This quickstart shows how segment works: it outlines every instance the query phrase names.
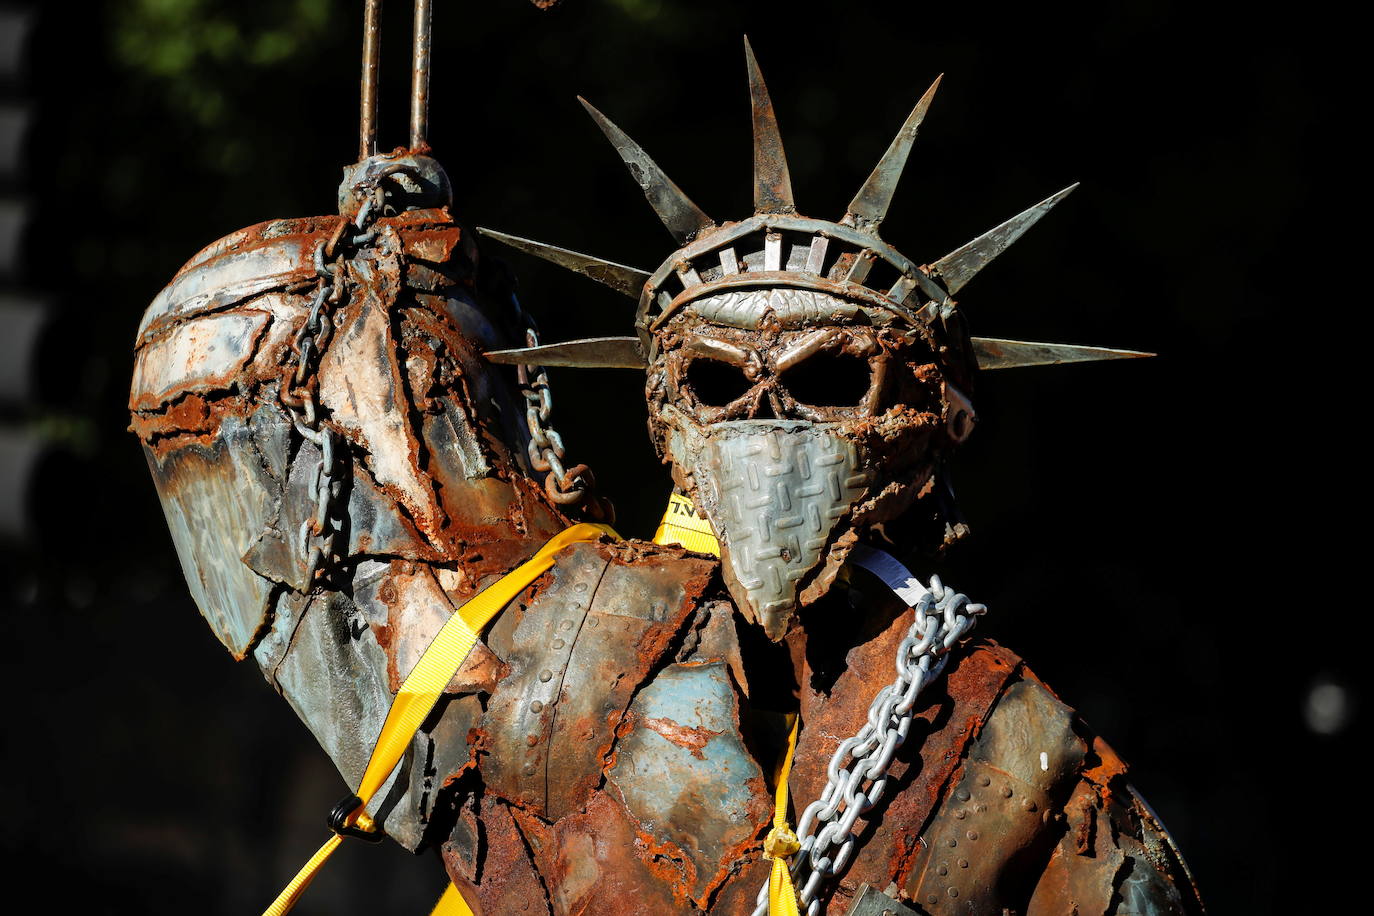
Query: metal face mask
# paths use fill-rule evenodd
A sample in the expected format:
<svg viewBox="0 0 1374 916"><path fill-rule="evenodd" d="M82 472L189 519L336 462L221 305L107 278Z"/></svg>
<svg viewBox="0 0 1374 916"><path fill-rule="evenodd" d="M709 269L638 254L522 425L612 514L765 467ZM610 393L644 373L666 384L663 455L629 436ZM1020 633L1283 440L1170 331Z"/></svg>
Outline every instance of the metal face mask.
<svg viewBox="0 0 1374 916"><path fill-rule="evenodd" d="M588 103L582 103L613 145L680 248L652 272L485 229L486 235L590 277L638 301L634 337L595 338L486 354L497 363L646 369L649 424L661 457L672 464L674 481L709 519L722 546L723 575L736 601L776 641L784 636L795 609L821 597L864 532L898 518L930 491L943 454L970 434L974 415L967 396L974 370L1148 355L1131 351L970 337L952 295L1074 189L1065 189L929 264L916 264L885 243L877 234L938 81L924 94L838 223L798 215L774 109L751 50L745 42L754 132L754 214L742 221L717 223L692 202L633 140Z"/></svg>
<svg viewBox="0 0 1374 916"><path fill-rule="evenodd" d="M933 350L918 330L873 324L860 307L815 291L778 288L717 294L695 301L656 334L657 352L648 387L651 429L659 450L672 464L675 482L706 516L721 543L724 578L738 605L774 639L782 638L800 597L807 604L829 586L862 526L888 520L908 507L932 476L936 448L946 443L943 380Z"/></svg>

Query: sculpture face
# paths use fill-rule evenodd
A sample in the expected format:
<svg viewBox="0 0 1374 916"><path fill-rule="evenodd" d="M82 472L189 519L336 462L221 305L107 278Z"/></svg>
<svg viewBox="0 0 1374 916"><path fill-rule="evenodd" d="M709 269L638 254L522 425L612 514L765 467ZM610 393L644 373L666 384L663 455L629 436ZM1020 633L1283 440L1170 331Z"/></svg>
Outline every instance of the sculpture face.
<svg viewBox="0 0 1374 916"><path fill-rule="evenodd" d="M895 517L911 505L930 481L939 451L963 439L972 423L966 402L946 383L930 330L894 322L892 316L817 291L785 287L715 294L692 303L655 335L657 354L649 373L650 426L660 452L672 463L675 479L706 515L722 543L725 578L738 605L775 640L784 636L798 603L807 604L822 595L864 528Z"/></svg>
<svg viewBox="0 0 1374 916"><path fill-rule="evenodd" d="M754 135L754 213L743 220L718 222L701 210L630 137L586 101L582 102L615 149L679 247L653 273L586 254L486 230L491 236L603 283L638 302L634 338L594 338L487 354L494 362L648 369L649 424L659 455L672 464L675 482L691 496L721 542L724 577L738 605L775 640L783 638L796 608L822 596L866 528L882 528L932 491L942 452L970 434L974 417L966 394L974 367L995 368L1147 355L1131 351L969 337L954 297L966 283L1074 189L1069 186L935 261L923 265L902 255L878 236L904 165L939 80L923 96L838 222L802 216L797 209L773 105L746 40Z"/></svg>

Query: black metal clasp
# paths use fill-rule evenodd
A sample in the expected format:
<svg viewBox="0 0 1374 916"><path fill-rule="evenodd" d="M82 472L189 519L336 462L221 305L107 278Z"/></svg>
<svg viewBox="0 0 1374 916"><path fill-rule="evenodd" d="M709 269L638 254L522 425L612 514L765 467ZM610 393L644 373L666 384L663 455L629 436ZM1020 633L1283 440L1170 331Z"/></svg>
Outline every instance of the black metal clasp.
<svg viewBox="0 0 1374 916"><path fill-rule="evenodd" d="M328 827L339 836L358 838L370 843L380 843L384 835L379 831L367 831L355 825L348 823L348 819L351 814L362 806L363 802L357 795L351 795L342 799L333 807L328 816Z"/></svg>

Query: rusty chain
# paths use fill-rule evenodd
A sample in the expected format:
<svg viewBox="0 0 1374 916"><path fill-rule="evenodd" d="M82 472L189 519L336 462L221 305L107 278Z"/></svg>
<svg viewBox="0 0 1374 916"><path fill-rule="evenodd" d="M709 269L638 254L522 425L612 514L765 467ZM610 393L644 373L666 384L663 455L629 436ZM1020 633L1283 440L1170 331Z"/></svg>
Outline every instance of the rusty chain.
<svg viewBox="0 0 1374 916"><path fill-rule="evenodd" d="M305 583L308 590L336 556L336 539L342 529L342 499L348 465L346 440L320 417L315 371L333 332L331 313L346 295L345 262L377 237L372 224L382 215L386 197L383 181L410 168L399 164L380 170L353 189L361 204L354 220L344 220L329 239L318 244L312 256L318 281L308 313L292 340L293 358L283 369L278 398L288 410L298 434L318 447L322 455L313 480L314 512L301 526L300 541L307 546ZM564 465L566 452L561 435L549 422L554 404L545 368L541 366L518 366L519 387L526 404L526 416L530 437L526 452L533 470L545 474L544 489L551 500L568 510L578 508L591 519L612 524L615 515L610 502L596 495L595 479L587 464ZM526 326L527 345L538 346L538 334L512 295L512 303Z"/></svg>
<svg viewBox="0 0 1374 916"><path fill-rule="evenodd" d="M588 518L609 524L614 523L614 511L609 501L597 495L594 475L586 463L565 466L566 450L561 436L550 423L553 406L552 394L545 368L540 365L517 365L518 384L526 405L526 420L530 435L527 445L527 456L534 471L545 474L544 487L549 498L565 510L580 508ZM538 347L539 338L533 323L526 318L526 347ZM512 297L518 311L518 302Z"/></svg>
<svg viewBox="0 0 1374 916"><path fill-rule="evenodd" d="M809 916L821 913L821 883L842 873L852 857L858 838L854 830L858 818L878 804L888 783L887 772L896 753L908 737L913 721L916 698L922 689L939 677L948 661L950 649L973 628L988 608L945 586L937 576L932 576L928 591L913 578L908 580L908 587L894 590L915 612L915 618L896 655L896 678L877 693L869 708L867 721L857 733L839 744L827 766L828 781L820 797L803 811L796 832L802 843L790 866L799 904ZM766 881L757 898L753 916L768 916L769 887Z"/></svg>
<svg viewBox="0 0 1374 916"><path fill-rule="evenodd" d="M305 591L336 559L336 540L342 529L343 495L348 468L346 440L331 425L322 422L317 397L317 372L319 360L333 333L332 312L346 295L345 262L376 237L371 225L381 213L386 199L381 180L387 175L379 175L354 190L363 200L355 219L342 221L328 240L319 242L312 254L317 283L311 305L292 342L294 357L283 369L278 398L288 410L297 433L320 449L321 457L313 478L314 512L302 524L298 537L306 549Z"/></svg>

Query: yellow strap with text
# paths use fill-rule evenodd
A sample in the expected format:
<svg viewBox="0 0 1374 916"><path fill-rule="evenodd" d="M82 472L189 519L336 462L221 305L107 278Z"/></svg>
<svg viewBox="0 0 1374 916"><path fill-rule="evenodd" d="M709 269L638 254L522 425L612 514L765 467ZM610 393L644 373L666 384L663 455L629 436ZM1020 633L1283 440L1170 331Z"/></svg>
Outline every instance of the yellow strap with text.
<svg viewBox="0 0 1374 916"><path fill-rule="evenodd" d="M719 543L708 521L698 516L694 503L684 495L673 493L653 539L654 543L662 545L679 545L695 552L720 556Z"/></svg>
<svg viewBox="0 0 1374 916"><path fill-rule="evenodd" d="M530 559L472 598L449 618L404 681L394 699L356 793L362 804L346 819L346 824L370 832L376 828L364 809L367 802L380 789L403 756L416 733L452 677L472 649L484 627L527 586L552 566L556 552L574 543L592 541L608 535L619 540L619 535L608 526L588 523L573 526L553 537ZM263 916L282 916L292 908L320 868L344 838L336 833L317 851L271 905ZM433 912L439 916L470 916L471 912L456 888L450 885Z"/></svg>

